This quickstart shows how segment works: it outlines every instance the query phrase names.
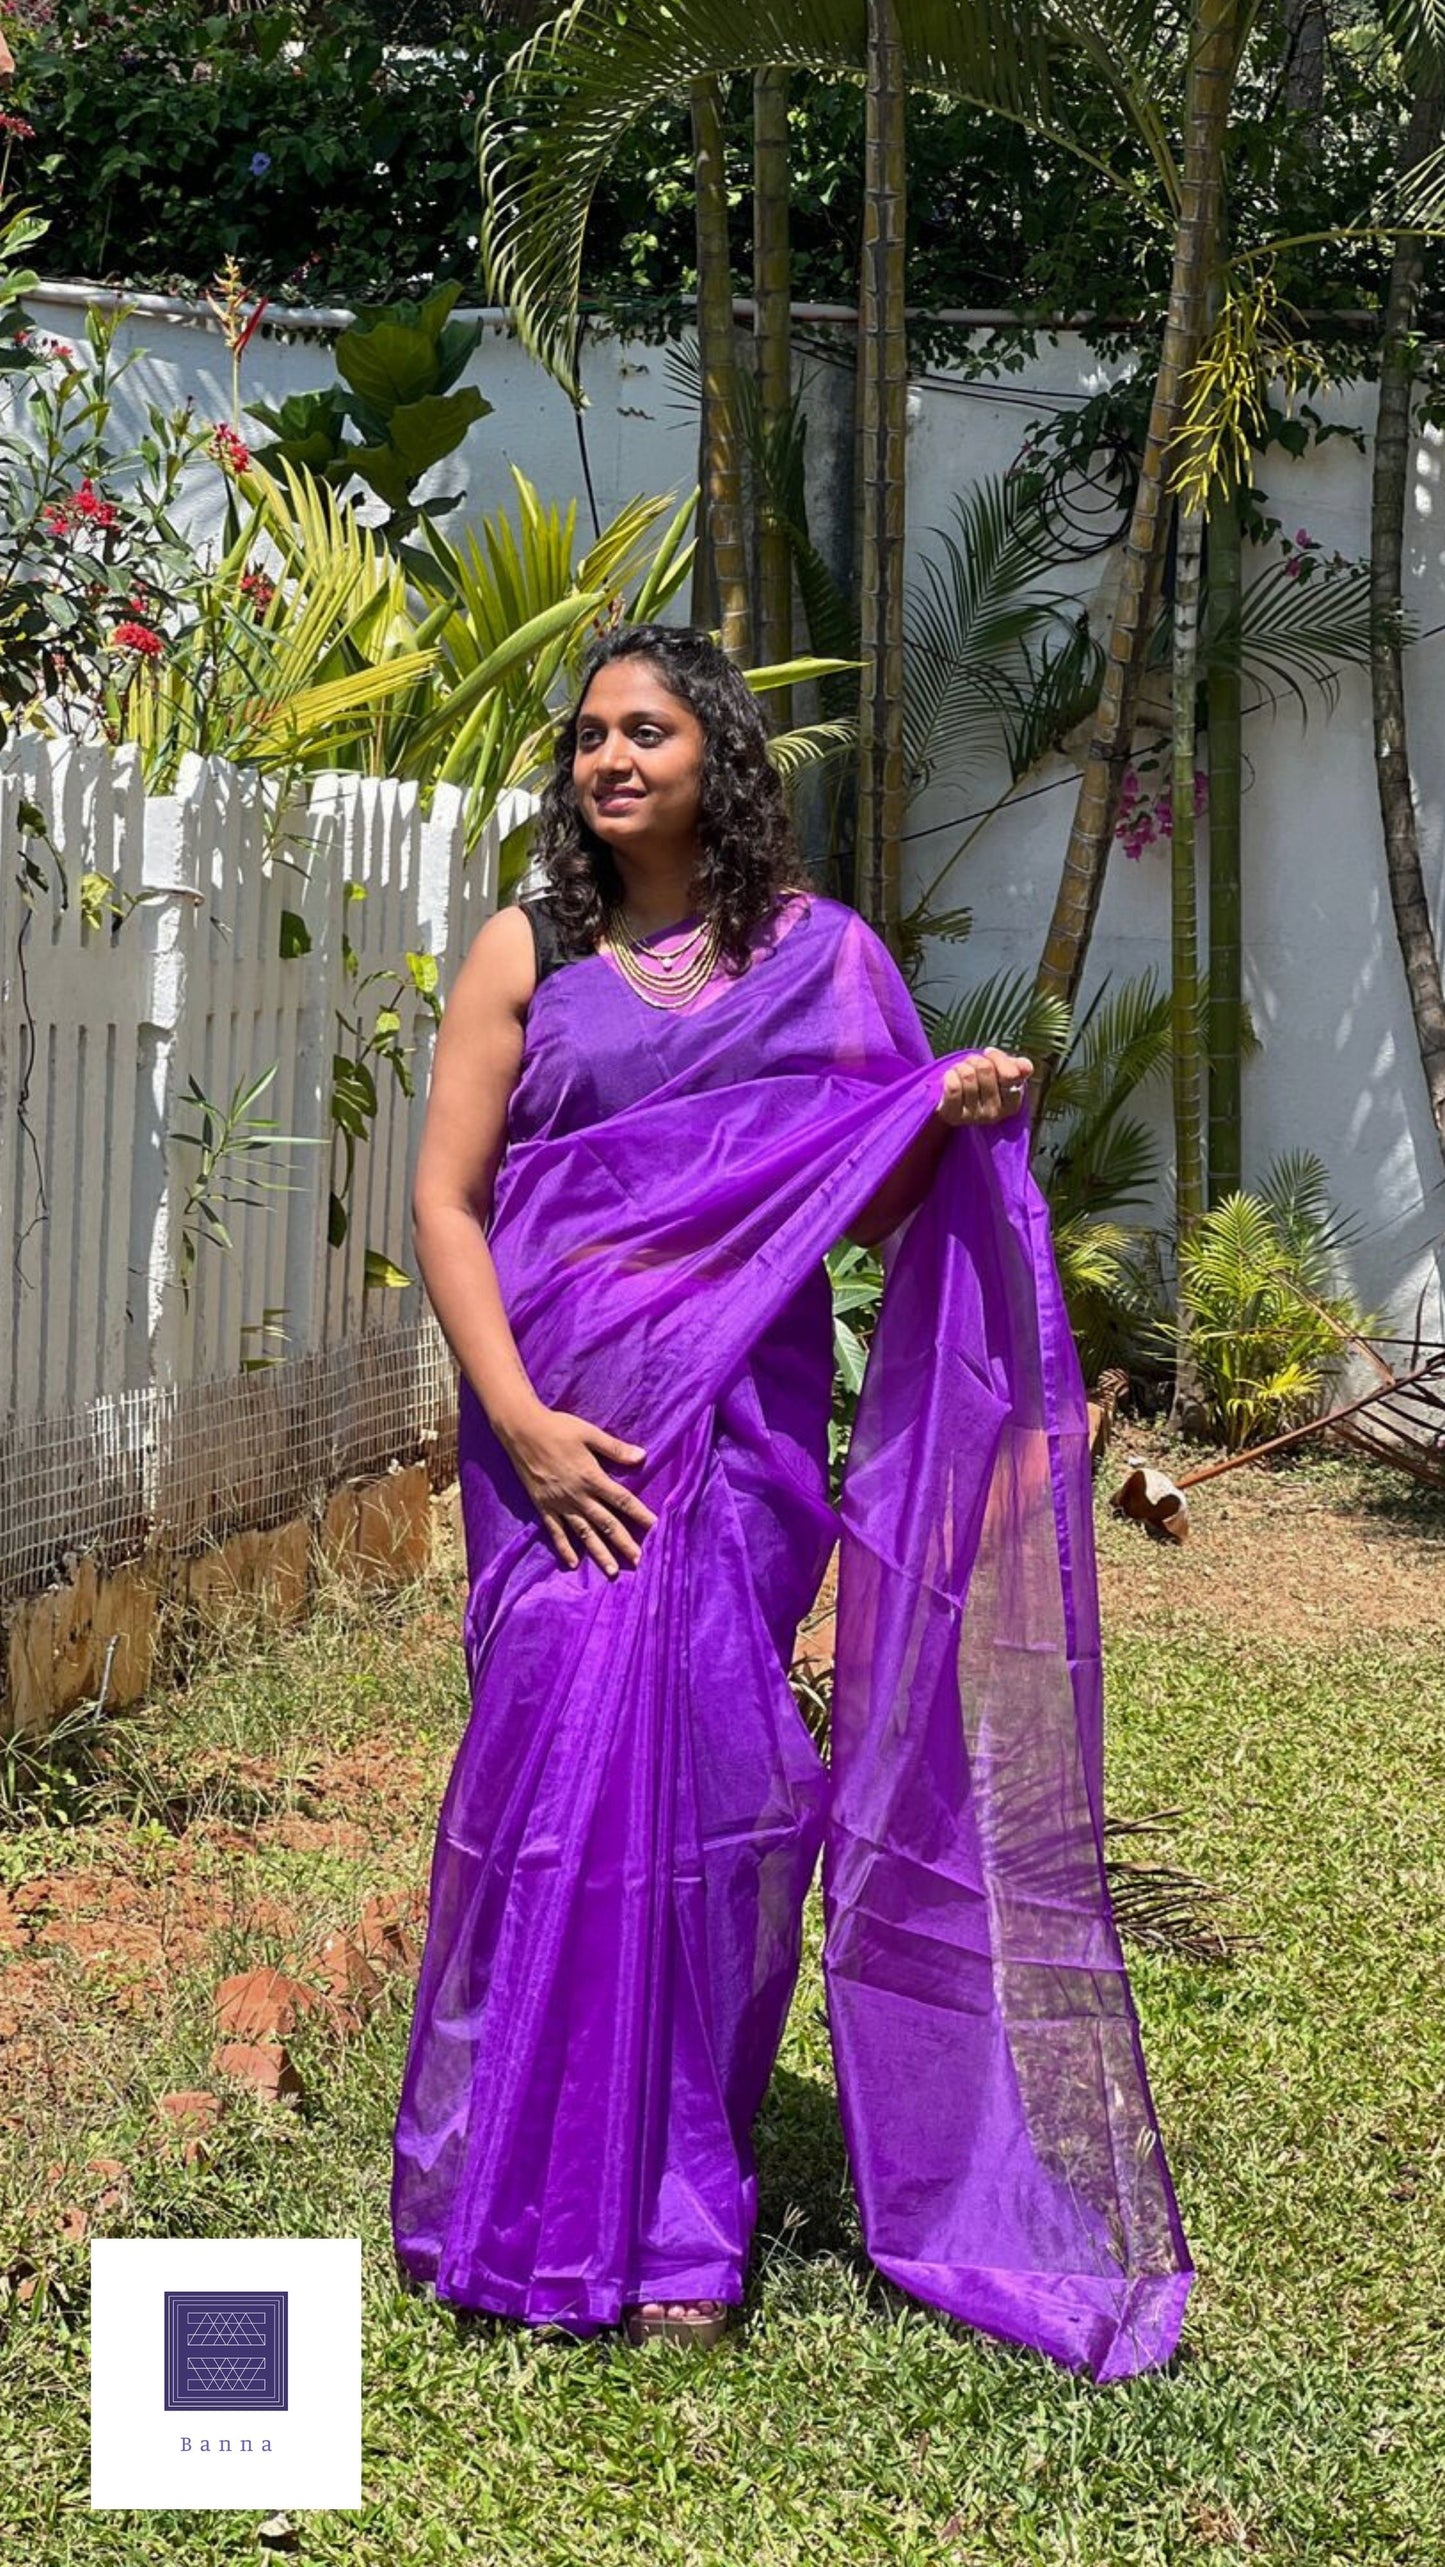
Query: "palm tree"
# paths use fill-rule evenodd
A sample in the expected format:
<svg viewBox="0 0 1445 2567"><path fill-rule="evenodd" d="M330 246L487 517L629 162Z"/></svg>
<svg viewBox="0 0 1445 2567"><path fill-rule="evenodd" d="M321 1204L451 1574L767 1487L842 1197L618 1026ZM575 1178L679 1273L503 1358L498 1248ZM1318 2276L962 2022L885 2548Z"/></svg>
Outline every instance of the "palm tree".
<svg viewBox="0 0 1445 2567"><path fill-rule="evenodd" d="M863 228L857 344L857 385L862 513L859 568L861 682L854 899L862 915L896 948L901 908L902 837L907 805L903 694L905 487L908 369L905 299L906 180L905 76L897 0L867 0L868 61Z"/></svg>
<svg viewBox="0 0 1445 2567"><path fill-rule="evenodd" d="M697 323L701 365L702 475L702 575L716 604L723 648L736 663L746 660L752 646L741 470L740 405L728 231L723 119L719 80L713 75L693 82L690 94L694 155L698 286Z"/></svg>
<svg viewBox="0 0 1445 2567"><path fill-rule="evenodd" d="M1383 319L1379 397L1372 480L1371 575L1377 626L1371 666L1375 761L1390 896L1433 1122L1445 1154L1445 985L1430 918L1410 776L1400 629L1406 490L1411 443L1412 343L1424 263L1424 243L1419 235L1402 233L1395 242ZM1414 34L1418 86L1402 145L1401 168L1411 172L1441 143L1444 100L1440 62L1425 38L1430 29L1405 27L1401 32ZM1445 34L1431 0L1395 12L1397 19L1429 18Z"/></svg>
<svg viewBox="0 0 1445 2567"><path fill-rule="evenodd" d="M904 106L909 83L977 101L1038 124L1047 120L1049 29L1029 0L869 0L862 27L850 0L760 0L743 16L720 0L674 0L666 13L618 21L604 0L573 0L560 17L519 49L489 90L481 128L481 260L491 294L509 305L520 335L580 406L574 351L583 234L593 190L622 129L687 84L695 106L702 86L720 74L749 68L775 77L791 66L863 77L867 87L866 208L860 259L858 418L862 521L858 575L863 669L859 692L858 903L884 936L897 936L905 783L902 747L902 592L907 365L904 317ZM763 150L776 154L777 97L766 94ZM700 330L704 294L700 195ZM770 286L778 267L770 235Z"/></svg>
<svg viewBox="0 0 1445 2567"><path fill-rule="evenodd" d="M773 447L786 438L792 408L788 124L789 74L784 66L755 70L753 85L754 171L754 278L756 375L761 436ZM786 528L768 499L770 476L757 487L757 604L754 648L759 664L772 665L788 659L792 646L792 556ZM773 718L784 729L792 723L790 692L781 690L774 703Z"/></svg>
<svg viewBox="0 0 1445 2567"><path fill-rule="evenodd" d="M1242 665L1233 651L1215 650L1207 654L1209 932L1206 1190L1211 1207L1242 1188L1242 794L1243 790ZM1209 610L1215 628L1229 632L1240 624L1242 597L1242 533L1237 492L1228 488L1216 493L1208 512Z"/></svg>
<svg viewBox="0 0 1445 2567"><path fill-rule="evenodd" d="M1183 384L1203 345L1216 260L1224 146L1247 0L1195 0L1185 133L1169 302L1145 450L1126 544L1106 671L1057 895L1038 973L1038 988L1075 1002L1086 961L1133 736L1134 718L1169 526L1168 473L1179 422ZM1032 1109L1037 1123L1050 1074L1047 1061L1033 1086Z"/></svg>

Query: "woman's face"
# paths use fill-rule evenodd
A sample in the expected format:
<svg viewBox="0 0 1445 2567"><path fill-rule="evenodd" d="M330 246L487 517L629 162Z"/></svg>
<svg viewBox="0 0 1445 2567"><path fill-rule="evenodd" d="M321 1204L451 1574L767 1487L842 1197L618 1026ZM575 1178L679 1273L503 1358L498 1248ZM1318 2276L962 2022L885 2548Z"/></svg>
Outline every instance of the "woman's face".
<svg viewBox="0 0 1445 2567"><path fill-rule="evenodd" d="M695 844L705 748L704 729L691 709L668 690L651 664L639 656L624 656L601 667L591 680L579 715L572 771L575 796L581 814L604 843L624 854L633 846L690 852Z"/></svg>

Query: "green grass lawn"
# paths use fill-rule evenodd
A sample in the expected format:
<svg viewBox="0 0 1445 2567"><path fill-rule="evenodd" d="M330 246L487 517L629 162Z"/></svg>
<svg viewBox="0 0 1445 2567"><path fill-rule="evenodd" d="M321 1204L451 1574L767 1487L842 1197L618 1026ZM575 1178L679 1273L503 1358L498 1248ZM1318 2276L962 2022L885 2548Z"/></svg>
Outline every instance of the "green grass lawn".
<svg viewBox="0 0 1445 2567"><path fill-rule="evenodd" d="M221 1940L138 2006L101 1964L61 1952L43 2008L46 2044L3 2147L4 2237L42 2276L25 2303L10 2293L0 2349L0 2508L19 2557L62 2563L255 2557L256 2512L88 2512L86 2245L54 2237L55 2205L83 2198L87 2156L125 2161L125 2199L92 2223L115 2234L356 2235L364 2240L364 2510L301 2515L301 2554L316 2558L631 2567L640 2559L768 2567L774 2562L1110 2567L1184 2560L1445 2562L1445 1665L1436 1620L1298 1639L1189 1614L1114 1615L1108 1635L1111 1806L1179 1814L1152 1849L1218 1887L1245 1946L1227 1967L1140 1951L1132 1964L1158 2103L1199 2277L1175 2368L1102 2390L964 2331L884 2286L861 2257L832 2093L813 1898L805 1973L757 2138L763 2196L746 2323L718 2353L549 2343L406 2296L395 2284L387 2223L388 2147L411 1991L399 1977L364 2030L345 2043L308 2028L294 2045L308 2091L295 2115L236 2106L209 2162L186 2165L154 2141L156 2094L211 2082L209 1992L224 1971L287 1953L288 1933L345 1923L372 1889L425 1880L432 1813L462 1717L453 1592L438 1580L397 1604L339 1614L214 1666L118 1736L106 1829L82 1794L67 1825L0 1833L0 1880L84 1870L118 1840L135 1877L173 1862L179 1821L150 1817L205 1746L266 1759L284 1806L315 1759L381 1743L405 1759L415 1787L362 1810L358 1841L330 1846L315 1827L248 1843L248 1810L196 1812L192 1879L223 1915ZM1103 1517L1100 1551L1126 1574L1145 1537ZM138 1817L115 1815L125 1779Z"/></svg>

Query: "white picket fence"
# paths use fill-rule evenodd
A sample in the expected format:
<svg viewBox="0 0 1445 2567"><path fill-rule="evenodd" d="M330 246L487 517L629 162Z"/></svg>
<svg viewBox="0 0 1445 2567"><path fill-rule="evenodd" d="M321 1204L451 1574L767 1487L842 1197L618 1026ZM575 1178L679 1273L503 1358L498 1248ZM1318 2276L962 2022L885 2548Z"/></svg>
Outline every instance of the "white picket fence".
<svg viewBox="0 0 1445 2567"><path fill-rule="evenodd" d="M0 1600L52 1576L68 1552L123 1549L165 1526L185 1540L273 1517L347 1467L381 1467L455 1422L452 1366L418 1288L365 1288L368 1250L411 1272L407 1214L430 1060L432 1020L407 971L408 953L434 956L443 986L496 896L501 840L531 806L512 796L479 847L465 857L460 794L440 787L425 819L415 785L328 775L292 798L218 759L187 758L172 796L147 797L135 753L28 740L0 755ZM346 1019L370 1032L378 1005L395 1000L416 1094L409 1099L387 1062L373 1062L377 1115L357 1154L344 1243L328 1245L328 1199L340 1165L330 1113L333 1054L352 1051ZM298 1143L226 1162L218 1204L232 1247L205 1236L190 1203L200 1166L193 1084L216 1110L273 1064L277 1074L251 1109ZM103 876L101 919L86 923L82 876ZM187 1231L197 1243L188 1286L182 1250Z"/></svg>

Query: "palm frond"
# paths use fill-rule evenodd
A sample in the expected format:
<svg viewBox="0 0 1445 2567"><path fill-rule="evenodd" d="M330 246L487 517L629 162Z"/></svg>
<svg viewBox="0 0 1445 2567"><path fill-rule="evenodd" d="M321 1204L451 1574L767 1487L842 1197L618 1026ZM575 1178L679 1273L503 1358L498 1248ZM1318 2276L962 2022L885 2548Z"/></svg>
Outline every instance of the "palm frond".
<svg viewBox="0 0 1445 2567"><path fill-rule="evenodd" d="M1025 670L1018 682L1018 701L1004 710L1003 724L1011 784L1017 785L1060 746L1065 737L1092 714L1097 703L1106 657L1104 647L1091 632L1085 615L1059 640L1046 633L1037 656L1026 639L1021 650Z"/></svg>
<svg viewBox="0 0 1445 2567"><path fill-rule="evenodd" d="M956 996L945 1009L936 1009L919 1000L915 1002L932 1047L940 1057L950 1052L984 1050L991 1046L1016 1052L1035 1060L1062 1049L1068 1040L1070 1009L1063 999L1036 991L1032 974L1026 971L1001 971Z"/></svg>
<svg viewBox="0 0 1445 2567"><path fill-rule="evenodd" d="M1437 230L1445 221L1445 145L1429 154L1411 170L1405 173L1399 182L1397 207L1398 219L1404 225L1426 231Z"/></svg>
<svg viewBox="0 0 1445 2567"><path fill-rule="evenodd" d="M586 405L575 361L583 240L591 199L625 132L647 113L705 77L773 65L862 79L866 62L866 21L856 0L755 0L744 15L719 0L670 0L666 10L618 14L610 0L576 0L523 44L489 84L479 128L481 195L480 260L489 298L507 306L523 342L581 407ZM1023 0L899 0L899 23L909 84L949 97L971 100L1041 129L1053 126L1048 15Z"/></svg>
<svg viewBox="0 0 1445 2567"><path fill-rule="evenodd" d="M1172 1047L1171 1000L1152 968L1115 990L1107 977L1076 1024L1069 1052L1051 1079L1047 1118L1073 1116L1090 1132L1100 1130L1128 1094L1166 1063Z"/></svg>
<svg viewBox="0 0 1445 2567"><path fill-rule="evenodd" d="M1028 668L1024 646L1058 625L1064 603L1059 592L1039 591L1037 581L1060 563L1057 543L1035 490L1017 476L990 475L953 501L959 531L934 530L942 556L924 555L921 585L909 592L905 630L905 749L912 791L920 791L945 766L975 758L996 741L1001 722L1022 709L1020 681Z"/></svg>
<svg viewBox="0 0 1445 2567"><path fill-rule="evenodd" d="M1054 1155L1044 1187L1054 1221L1063 1223L1120 1212L1145 1201L1158 1179L1161 1152L1145 1125L1118 1112L1093 1128L1081 1124L1071 1143L1065 1142Z"/></svg>
<svg viewBox="0 0 1445 2567"><path fill-rule="evenodd" d="M1170 140L1170 108L1182 95L1185 65L1168 17L1152 0L1047 0L1045 13L1057 36L1065 39L1082 58L1120 110L1124 122L1140 137L1154 164L1168 210L1175 213L1180 201L1180 171Z"/></svg>
<svg viewBox="0 0 1445 2567"><path fill-rule="evenodd" d="M628 606L628 620L634 622L652 621L689 576L697 543L683 541L701 495L696 485L678 509L652 557L651 564Z"/></svg>
<svg viewBox="0 0 1445 2567"><path fill-rule="evenodd" d="M1429 66L1445 72L1445 0L1378 0L1374 13L1392 45L1404 58L1414 80L1418 83Z"/></svg>
<svg viewBox="0 0 1445 2567"><path fill-rule="evenodd" d="M853 754L857 749L858 727L856 721L834 721L819 723L772 736L767 745L769 759L786 781L809 768Z"/></svg>
<svg viewBox="0 0 1445 2567"><path fill-rule="evenodd" d="M838 673L846 668L859 669L863 663L801 655L785 662L759 667L745 667L739 671L752 693L764 693L816 681Z"/></svg>
<svg viewBox="0 0 1445 2567"><path fill-rule="evenodd" d="M1371 604L1369 564L1347 563L1291 573L1287 558L1274 559L1244 590L1238 613L1206 629L1201 646L1206 666L1240 666L1270 693L1275 685L1289 694L1308 717L1311 689L1331 707L1338 698L1340 670L1368 666L1382 620ZM1401 617L1395 627L1403 644L1414 638L1414 625Z"/></svg>

